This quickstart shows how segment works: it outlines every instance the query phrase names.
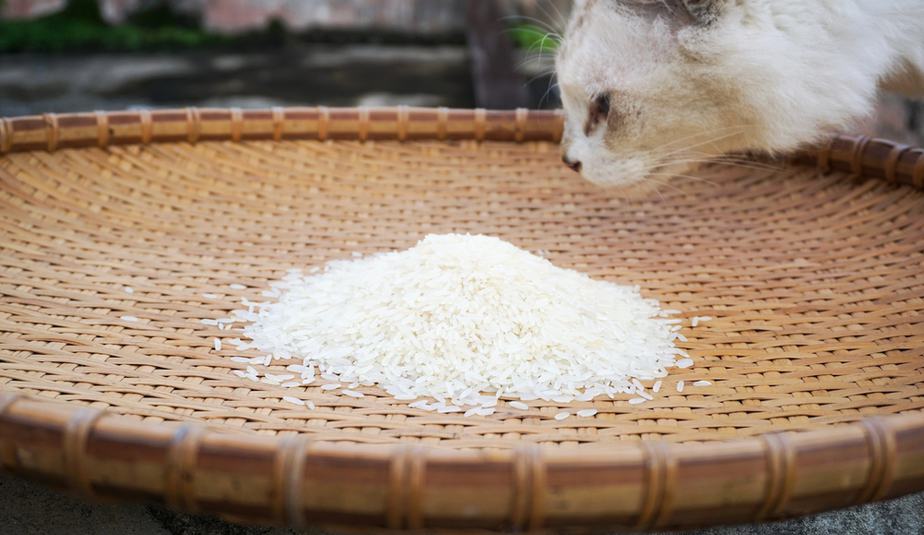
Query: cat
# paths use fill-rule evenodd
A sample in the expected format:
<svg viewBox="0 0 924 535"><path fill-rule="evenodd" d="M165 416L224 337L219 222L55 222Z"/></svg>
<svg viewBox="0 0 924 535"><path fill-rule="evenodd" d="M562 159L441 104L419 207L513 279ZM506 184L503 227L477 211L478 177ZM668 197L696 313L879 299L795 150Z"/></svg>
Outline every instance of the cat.
<svg viewBox="0 0 924 535"><path fill-rule="evenodd" d="M565 116L562 149L564 163L598 185L626 187L687 172L700 161L732 152L755 151L779 154L816 141L872 110L880 86L912 95L924 95L924 0L577 0L554 60Z"/></svg>

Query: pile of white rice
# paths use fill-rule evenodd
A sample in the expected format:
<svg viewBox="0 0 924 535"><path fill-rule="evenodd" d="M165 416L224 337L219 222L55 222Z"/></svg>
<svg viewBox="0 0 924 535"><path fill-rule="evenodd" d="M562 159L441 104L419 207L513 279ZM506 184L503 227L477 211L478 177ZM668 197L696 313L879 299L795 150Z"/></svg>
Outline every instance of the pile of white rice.
<svg viewBox="0 0 924 535"><path fill-rule="evenodd" d="M633 393L639 403L651 397L640 382L664 377L671 366L687 367L693 363L673 343L679 336L679 320L669 319L656 300L642 298L638 288L594 280L576 271L558 268L547 260L491 236L447 234L430 235L410 249L346 261L334 261L308 275L295 270L264 294L275 301L249 304L249 310L236 312L237 318L250 322L243 331L250 341L236 341L240 349L256 349L275 359L296 360L302 363L287 367L297 375L273 376L273 382L289 385L323 382L325 390L349 383L345 394L362 396L350 388L377 385L399 400L419 400L412 406L444 412L468 410L466 414L489 414L500 397L525 401L541 399L560 403Z"/></svg>

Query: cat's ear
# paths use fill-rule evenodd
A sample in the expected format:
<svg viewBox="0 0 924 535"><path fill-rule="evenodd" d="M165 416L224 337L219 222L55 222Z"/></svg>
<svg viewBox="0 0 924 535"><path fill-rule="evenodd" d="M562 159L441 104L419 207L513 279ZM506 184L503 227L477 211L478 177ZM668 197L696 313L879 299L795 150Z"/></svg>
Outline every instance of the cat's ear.
<svg viewBox="0 0 924 535"><path fill-rule="evenodd" d="M726 0L682 0L685 9L692 18L699 23L704 24L708 24L713 22L719 18L726 4Z"/></svg>

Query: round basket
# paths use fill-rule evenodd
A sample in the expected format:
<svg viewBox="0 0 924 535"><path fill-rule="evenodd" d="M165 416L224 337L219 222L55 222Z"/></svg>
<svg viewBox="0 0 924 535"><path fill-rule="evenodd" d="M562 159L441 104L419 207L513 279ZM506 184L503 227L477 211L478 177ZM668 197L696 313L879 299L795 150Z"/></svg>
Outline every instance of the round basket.
<svg viewBox="0 0 924 535"><path fill-rule="evenodd" d="M250 522L290 525L323 524L395 528L510 529L623 526L645 529L763 520L824 510L924 491L924 151L873 139L843 137L788 163L716 163L634 201L585 182L558 162L561 116L552 112L397 108L377 109L280 108L269 110L185 110L34 116L0 120L0 386L0 460L8 470L102 499L160 500L178 508ZM353 254L407 248L428 233L465 232L495 235L597 278L639 285L644 294L682 312L684 348L696 365L670 374L652 401L636 407L619 398L567 404L533 402L526 412L501 403L493 416L422 412L369 387L362 398L338 396L315 386L288 388L242 380L230 344L216 351L213 338L240 336L200 321L227 316L294 267L308 267ZM555 420L557 412L596 407L594 417ZM283 395L313 401L315 409L284 402Z"/></svg>

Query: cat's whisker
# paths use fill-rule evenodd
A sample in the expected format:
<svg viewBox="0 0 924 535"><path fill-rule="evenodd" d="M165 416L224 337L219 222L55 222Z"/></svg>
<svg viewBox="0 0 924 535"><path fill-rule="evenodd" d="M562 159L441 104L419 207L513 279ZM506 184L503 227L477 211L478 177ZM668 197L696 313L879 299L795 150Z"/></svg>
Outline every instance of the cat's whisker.
<svg viewBox="0 0 924 535"><path fill-rule="evenodd" d="M716 182L699 176L679 173L649 173L646 178L653 178L662 177L667 179L678 178L682 178L686 180L703 183L713 187L717 187L720 185Z"/></svg>
<svg viewBox="0 0 924 535"><path fill-rule="evenodd" d="M661 189L663 187L669 188L675 192L680 192L679 188L671 184L670 184L668 180L660 180L655 177L655 182L656 186L655 190L658 194L662 202L666 199Z"/></svg>
<svg viewBox="0 0 924 535"><path fill-rule="evenodd" d="M521 71L525 68L532 62L539 61L531 57L527 57L520 61L516 65L515 70ZM547 76L552 77L555 75L555 71L553 67L542 69L537 72L541 76Z"/></svg>
<svg viewBox="0 0 924 535"><path fill-rule="evenodd" d="M661 157L666 157L680 152L693 150L692 149L720 141L737 135L743 132L744 127L738 126L729 126L727 127L717 128L710 132L693 134L686 136L661 144L657 148L647 151L646 154L653 155L665 149L670 149L679 144L707 135L726 132L724 135L716 136L688 146L671 150L665 153L661 153Z"/></svg>
<svg viewBox="0 0 924 535"><path fill-rule="evenodd" d="M540 41L539 44L539 52L537 56L537 63L545 55L545 57L553 57L553 54L550 52L549 54L544 54L544 47L548 38L551 36L547 32ZM556 41L556 45L560 43L560 41Z"/></svg>
<svg viewBox="0 0 924 535"><path fill-rule="evenodd" d="M737 157L730 155L723 155L725 156L712 157L711 160L721 163L729 163L733 164L738 163L749 164L758 169L777 171L783 170L782 166L773 164L768 162L744 157Z"/></svg>
<svg viewBox="0 0 924 535"><path fill-rule="evenodd" d="M542 72L532 77L525 82L524 81L523 87L527 86L531 83L543 77L549 76L550 74L551 73Z"/></svg>
<svg viewBox="0 0 924 535"><path fill-rule="evenodd" d="M728 166L760 171L780 171L782 168L754 160L727 158L723 156L712 156L705 154L702 156L691 155L691 157L686 159L674 159L670 160L671 164L691 163L712 164L720 164Z"/></svg>
<svg viewBox="0 0 924 535"><path fill-rule="evenodd" d="M671 172L660 166L654 168L648 173L647 177L668 177L666 178L680 177L707 184L711 186L718 186L718 183L714 181L701 176L687 174L679 172Z"/></svg>
<svg viewBox="0 0 924 535"><path fill-rule="evenodd" d="M737 168L747 169L757 171L762 171L777 172L781 170L781 168L762 164L759 162L753 162L746 160L742 160L738 161L734 160L726 160L719 158L719 159L710 160L715 163Z"/></svg>
<svg viewBox="0 0 924 535"><path fill-rule="evenodd" d="M520 70L532 63L536 65L541 65L544 57L550 60L554 60L554 53L544 51L544 47L549 35L545 34L539 43L538 48L534 45L527 51L524 58L517 62L516 69ZM548 75L554 73L554 67L549 67L542 72ZM512 33L514 29L506 29L503 33Z"/></svg>
<svg viewBox="0 0 924 535"><path fill-rule="evenodd" d="M546 98L550 95L553 90L559 86L554 77L551 77L548 86L546 90L540 99L538 105L541 108Z"/></svg>
<svg viewBox="0 0 924 535"><path fill-rule="evenodd" d="M536 7L540 9L545 16L552 20L553 23L557 24L562 28L567 27L567 18L557 7L554 2L550 1L548 2L537 2ZM551 7L554 13L544 7L543 4L546 6Z"/></svg>
<svg viewBox="0 0 924 535"><path fill-rule="evenodd" d="M657 179L653 179L634 183L624 186L610 189L615 193L624 201L629 202L642 196L654 192L658 193L659 197L663 203L665 199L663 194L658 187L665 184Z"/></svg>
<svg viewBox="0 0 924 535"><path fill-rule="evenodd" d="M668 142L662 145L661 148L666 148L674 146L681 142L689 140L695 140L702 137L712 135L712 138L707 138L702 142L692 147L707 143L744 133L749 126L745 125L728 125L726 126L717 128L707 131L689 135Z"/></svg>
<svg viewBox="0 0 924 535"><path fill-rule="evenodd" d="M501 17L500 21L524 21L532 23L552 37L558 42L561 42L563 39L562 35L553 28L546 22L536 18L524 15L513 15L509 16Z"/></svg>
<svg viewBox="0 0 924 535"><path fill-rule="evenodd" d="M692 149L706 145L709 145L735 136L741 133L741 130L736 130L723 135L714 137L688 146L664 153L660 154L658 159L664 159L677 154L689 151Z"/></svg>
<svg viewBox="0 0 924 535"><path fill-rule="evenodd" d="M688 139L692 139L705 134L707 132L699 132L685 136L669 141L662 145L662 147L670 146ZM712 129L707 133L717 133L731 130L735 130L747 128L749 125L728 125Z"/></svg>
<svg viewBox="0 0 924 535"><path fill-rule="evenodd" d="M544 34L537 44L533 43L527 51L526 56L518 65L519 68L531 62L539 65L544 58L549 61L553 61L555 57L555 53L551 50L546 51L546 46L550 40L554 42L554 39L550 39L550 34ZM505 33L512 33L513 29L505 30ZM548 71L554 71L554 68L550 67Z"/></svg>
<svg viewBox="0 0 924 535"><path fill-rule="evenodd" d="M717 163L726 165L730 167L740 168L758 171L778 171L780 168L769 167L765 167L758 164L754 165L750 165L751 162L744 160L737 161L731 160L725 160L720 157L695 157L684 159L672 159L655 167L657 168L685 164L704 164Z"/></svg>
<svg viewBox="0 0 924 535"><path fill-rule="evenodd" d="M653 179L649 184L644 187L637 186L634 190L638 193L644 193L647 191L653 191L658 194L660 200L664 203L665 199L664 196L659 187L665 184Z"/></svg>

